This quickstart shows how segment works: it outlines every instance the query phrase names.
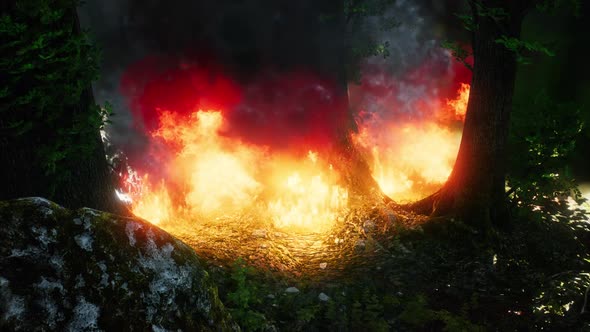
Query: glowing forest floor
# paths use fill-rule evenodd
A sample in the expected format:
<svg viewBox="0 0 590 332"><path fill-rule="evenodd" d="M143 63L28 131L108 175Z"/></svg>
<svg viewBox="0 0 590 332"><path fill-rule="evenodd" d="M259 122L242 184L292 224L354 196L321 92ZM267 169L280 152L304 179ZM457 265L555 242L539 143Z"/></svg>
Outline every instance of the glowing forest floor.
<svg viewBox="0 0 590 332"><path fill-rule="evenodd" d="M229 266L239 258L248 265L287 277L300 278L311 278L318 281L342 278L351 278L356 274L363 274L368 269L378 266L378 261L388 249L399 228L411 228L426 221L426 217L383 205L351 209L342 214L329 232L311 233L277 229L271 222L261 223L256 213L247 213L196 223L185 223L163 224L161 226L193 248L206 261L213 266Z"/></svg>
<svg viewBox="0 0 590 332"><path fill-rule="evenodd" d="M549 215L541 217L532 214L516 215L510 227L484 237L475 230L453 220L428 221L425 216L418 216L395 207L379 206L350 210L340 218L331 232L323 234L299 234L276 229L271 224L263 225L252 215L244 215L182 227L175 225L169 231L189 245L201 256L218 286L221 299L245 331L413 331L418 330L441 331L526 330L590 330L587 299L590 288L590 228L586 217L573 213L558 220Z"/></svg>

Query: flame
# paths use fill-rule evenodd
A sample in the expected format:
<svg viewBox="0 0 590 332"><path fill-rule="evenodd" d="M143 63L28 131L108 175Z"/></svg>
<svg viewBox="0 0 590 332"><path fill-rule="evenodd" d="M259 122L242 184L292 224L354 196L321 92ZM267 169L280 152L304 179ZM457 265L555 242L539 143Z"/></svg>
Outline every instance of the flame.
<svg viewBox="0 0 590 332"><path fill-rule="evenodd" d="M321 231L329 230L341 210L345 208L348 200L348 194L346 190L337 184L336 175L331 168L327 169L319 167L318 153L309 150L307 163L293 163L289 166L278 166L278 177L273 182L275 195L268 205L268 209L274 220L276 226L283 227L288 227L295 230L300 229L304 230L314 228ZM318 224L318 220L324 221Z"/></svg>
<svg viewBox="0 0 590 332"><path fill-rule="evenodd" d="M213 219L220 216L253 208L261 209L261 218L269 217L277 227L298 229L306 231L320 231L328 228L347 202L347 192L337 184L338 179L331 169L324 164L318 152L312 151L301 157L271 155L265 147L245 143L236 138L223 136L225 120L221 111L197 111L187 116L160 110L159 127L152 134L152 139L165 151L174 151L159 157L161 180L152 185L152 178L148 175L141 177L133 170L125 178L126 195L130 198L131 209L134 214L152 222L170 225L186 221L197 222L203 218Z"/></svg>
<svg viewBox="0 0 590 332"><path fill-rule="evenodd" d="M261 152L239 143L233 144L229 140L219 136L218 132L223 125L223 118L220 112L206 112L200 111L190 114L187 121L183 122L183 117L170 112L164 111L160 119L161 126L152 136L161 138L168 144L179 147L178 153L168 166L170 173L169 177L176 181L178 186L188 186L188 190L184 198L184 203L196 213L211 214L223 210L227 211L245 206L251 197L256 195L260 189L260 185L252 176L254 165Z"/></svg>
<svg viewBox="0 0 590 332"><path fill-rule="evenodd" d="M457 99L447 100L447 106L451 113L455 112L454 113L457 120L464 121L470 92L470 85L465 83L461 83L459 90Z"/></svg>
<svg viewBox="0 0 590 332"><path fill-rule="evenodd" d="M133 213L168 229L177 225L228 219L221 217L255 213L262 222L271 222L277 227L316 232L327 229L347 207L349 193L342 186L336 170L327 160L338 160L325 153L333 149L340 137L343 124L349 122L348 108L359 110L358 131L352 138L370 164L372 173L384 192L397 201L417 199L435 191L449 176L456 157L469 94L469 85L464 83L472 74L465 74L452 62L432 61L394 77L378 63L367 63L360 86L349 86L348 95L341 94L334 83L309 72L275 73L270 69L248 83L239 83L228 76L224 69L201 61L179 66L154 66L161 60L153 59L133 67L124 76L121 87L129 100L138 128L148 135L146 147L138 151L133 147L133 167L120 174L122 183L117 193L121 200L128 203ZM428 73L441 73L439 79Z"/></svg>
<svg viewBox="0 0 590 332"><path fill-rule="evenodd" d="M436 100L421 101L429 107L439 105L439 109L429 110L432 115L428 118L417 121L413 119L388 119L371 117L368 121L361 121L359 128L359 133L353 136L355 143L364 151L372 170L372 174L384 193L398 201L408 201L420 199L434 192L446 181L452 170L457 155L461 137L461 129L453 126L449 121L464 121L470 89L469 84L461 84L456 99L446 100L446 105Z"/></svg>
<svg viewBox="0 0 590 332"><path fill-rule="evenodd" d="M166 188L162 183L155 191L148 191L142 195L140 200L132 201L132 206L131 210L133 214L149 221L154 224L159 224L170 219L173 212L172 203Z"/></svg>

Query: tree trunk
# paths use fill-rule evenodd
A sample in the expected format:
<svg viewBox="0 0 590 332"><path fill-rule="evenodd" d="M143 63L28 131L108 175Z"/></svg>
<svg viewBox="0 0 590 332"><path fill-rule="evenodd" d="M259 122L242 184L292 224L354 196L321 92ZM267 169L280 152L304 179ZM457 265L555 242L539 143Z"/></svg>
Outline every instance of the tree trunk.
<svg viewBox="0 0 590 332"><path fill-rule="evenodd" d="M94 99L90 86L81 95L79 103L52 116L59 116L59 123L63 128L56 128L33 117L31 110L9 109L7 118L0 119L0 128L7 128L11 121L22 120L35 123L33 129L24 134L16 134L9 132L0 132L0 164L4 170L0 174L0 200L31 196L41 196L52 200L59 204L71 208L89 207L117 213L124 213L122 206L116 198L114 193L115 185L106 158L103 145L98 130L94 136L93 149L88 159L76 156L59 163L66 166L56 171L61 174L69 174L68 179L56 187L55 176L46 173L43 163L39 156L38 149L57 138L56 132L61 129L69 131L74 114L87 114L93 111ZM73 22L75 33L80 33L76 10L72 8L70 12L75 18L64 22ZM16 2L12 1L4 4L1 9L3 14L11 14ZM15 54L1 54L5 59ZM16 90L16 94L24 94L28 92ZM29 28L38 28L36 25ZM30 84L39 84L34 82Z"/></svg>
<svg viewBox="0 0 590 332"><path fill-rule="evenodd" d="M424 213L430 213L434 216L455 215L467 223L486 230L494 224L499 224L507 220L505 197L506 148L510 115L517 65L515 53L496 41L503 36L518 38L526 6L520 1L481 1L488 8L502 8L508 13L508 17L496 18L481 14L481 9L472 4L472 8L475 27L472 36L472 41L474 60L473 75L464 128L457 159L451 175L441 190L432 196L414 204L413 208Z"/></svg>
<svg viewBox="0 0 590 332"><path fill-rule="evenodd" d="M355 65L352 61L350 54L352 45L350 45L350 35L349 18L345 14L344 1L337 1L337 9L333 12L337 13L337 22L341 43L337 67L335 75L339 83L340 93L345 101L346 113L347 115L340 126L341 130L336 147L334 165L343 178L345 184L349 189L350 197L352 205L368 203L387 203L391 201L389 197L383 193L380 187L372 175L370 167L365 157L360 152L353 143L351 135L358 131L354 111L350 106L348 96L348 77L347 72L349 67Z"/></svg>

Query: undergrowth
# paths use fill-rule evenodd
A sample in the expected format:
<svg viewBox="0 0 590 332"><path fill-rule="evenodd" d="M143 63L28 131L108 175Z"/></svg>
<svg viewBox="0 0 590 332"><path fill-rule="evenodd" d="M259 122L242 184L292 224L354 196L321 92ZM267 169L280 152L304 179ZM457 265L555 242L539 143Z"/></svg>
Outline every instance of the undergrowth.
<svg viewBox="0 0 590 332"><path fill-rule="evenodd" d="M493 243L480 242L475 231L458 222L450 220L427 224L416 229L398 230L398 236L388 244L380 263L374 270L367 270L362 279L350 281L332 280L318 282L282 278L248 266L241 259L234 264L221 292L223 299L240 325L247 331L261 331L277 329L283 331L415 331L558 330L579 330L590 327L588 320L587 291L590 286L590 260L586 245L579 240L589 231L588 227L580 228L556 220L538 219L531 215L518 217L511 229L497 231ZM286 292L287 287L298 287L299 293Z"/></svg>

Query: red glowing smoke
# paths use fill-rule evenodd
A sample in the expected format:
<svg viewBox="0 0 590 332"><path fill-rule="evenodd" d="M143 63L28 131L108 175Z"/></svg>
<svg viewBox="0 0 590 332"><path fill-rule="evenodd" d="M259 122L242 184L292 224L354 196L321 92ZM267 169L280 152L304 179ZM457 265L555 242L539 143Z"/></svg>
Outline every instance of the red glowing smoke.
<svg viewBox="0 0 590 332"><path fill-rule="evenodd" d="M401 74L393 74L388 71L386 63L380 62L362 65L362 77L360 86L353 84L349 85L351 107L358 111L357 121L361 124L367 121L421 122L427 120L434 120L448 124L452 119L445 108L446 101L457 98L463 84L470 84L472 73L465 65L453 59L449 55L444 57L433 57L425 60L420 66L411 69Z"/></svg>
<svg viewBox="0 0 590 332"><path fill-rule="evenodd" d="M281 150L286 149L292 150L301 147L302 151L325 149L336 140L339 130L347 117L347 104L346 95L340 92L334 82L307 71L292 71L283 73L267 70L248 82L239 82L231 77L221 66L211 61L192 63L175 63L162 57L150 57L131 66L124 75L122 81L122 92L129 100L136 127L149 134L157 129L159 116L165 110L181 115L187 115L198 110L220 110L228 121L226 128L222 128L222 134L238 138L245 142Z"/></svg>

